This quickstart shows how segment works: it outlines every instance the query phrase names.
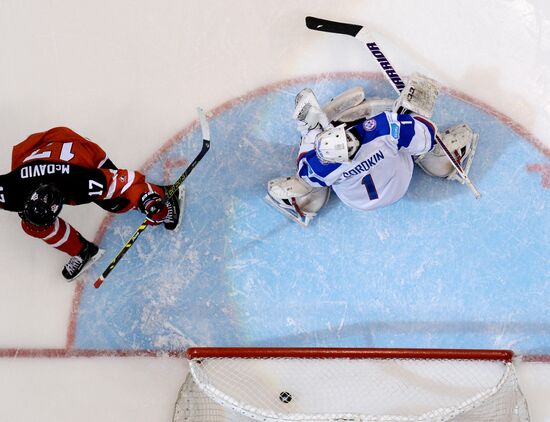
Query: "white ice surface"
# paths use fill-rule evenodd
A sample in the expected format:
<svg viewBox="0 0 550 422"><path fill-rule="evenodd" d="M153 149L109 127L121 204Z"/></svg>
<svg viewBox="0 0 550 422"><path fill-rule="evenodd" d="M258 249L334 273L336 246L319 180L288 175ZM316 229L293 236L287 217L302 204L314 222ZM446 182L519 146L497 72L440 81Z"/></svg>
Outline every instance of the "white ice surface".
<svg viewBox="0 0 550 422"><path fill-rule="evenodd" d="M528 129L548 147L550 143L550 3L543 0L464 0L449 2L433 0L405 1L247 0L223 1L141 0L87 1L51 0L0 0L0 116L1 138L0 171L9 172L11 147L31 133L64 124L100 143L117 164L137 169L168 139L194 118L196 105L208 109L265 84L300 76L332 71L379 71L360 45L344 38L306 31L302 20L308 15L369 24L380 46L403 76L418 70L497 109ZM171 359L88 358L68 359L0 359L0 421L68 421L72 420L167 421L182 373L182 363ZM0 252L2 294L0 298L0 348L65 348L67 325L75 286L64 283L59 274L66 257L23 235L16 215L2 212L0 218L3 235ZM550 421L550 408L541 394L550 395L548 366L540 369L520 371L535 421ZM89 206L68 210L66 215L84 235L93 238L105 213L96 207Z"/></svg>

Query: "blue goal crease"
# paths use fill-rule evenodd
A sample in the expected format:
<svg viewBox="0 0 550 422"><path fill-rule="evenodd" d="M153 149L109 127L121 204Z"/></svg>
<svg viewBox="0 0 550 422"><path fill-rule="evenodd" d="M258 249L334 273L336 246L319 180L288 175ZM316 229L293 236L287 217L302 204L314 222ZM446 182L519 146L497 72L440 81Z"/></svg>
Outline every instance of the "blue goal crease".
<svg viewBox="0 0 550 422"><path fill-rule="evenodd" d="M244 101L220 114L211 123L212 148L186 181L185 215L177 235L155 228L144 233L99 290L86 285L81 298L75 348L176 350L193 345L241 346L434 347L467 348L511 348L520 353L550 353L550 259L546 252L550 235L549 190L542 187L539 174L526 171L529 163L547 162L543 154L498 119L483 110L450 95L439 96L433 118L441 130L465 121L480 135L479 146L469 175L484 197L476 201L466 187L458 183L432 178L415 169L409 192L402 200L388 207L367 213L348 209L334 196L306 230L273 210L263 200L268 179L294 173L299 137L290 117L294 100L288 93L297 93L304 87L297 84ZM364 85L367 96L394 97L392 89L381 80L322 80L311 85L322 103L351 86ZM162 182L164 160L193 157L200 148L200 133L196 129L164 153L148 172L149 180ZM114 218L100 245L110 251L117 251L141 222L142 216L136 212ZM109 260L108 254L91 271L99 273Z"/></svg>

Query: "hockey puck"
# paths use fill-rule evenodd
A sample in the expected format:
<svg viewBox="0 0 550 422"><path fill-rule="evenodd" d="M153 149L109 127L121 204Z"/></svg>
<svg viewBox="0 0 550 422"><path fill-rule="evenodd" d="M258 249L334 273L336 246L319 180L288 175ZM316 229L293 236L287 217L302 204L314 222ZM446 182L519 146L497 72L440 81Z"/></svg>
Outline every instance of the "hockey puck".
<svg viewBox="0 0 550 422"><path fill-rule="evenodd" d="M280 393L279 398L283 403L289 403L292 399L292 395L289 393L285 391L284 391Z"/></svg>

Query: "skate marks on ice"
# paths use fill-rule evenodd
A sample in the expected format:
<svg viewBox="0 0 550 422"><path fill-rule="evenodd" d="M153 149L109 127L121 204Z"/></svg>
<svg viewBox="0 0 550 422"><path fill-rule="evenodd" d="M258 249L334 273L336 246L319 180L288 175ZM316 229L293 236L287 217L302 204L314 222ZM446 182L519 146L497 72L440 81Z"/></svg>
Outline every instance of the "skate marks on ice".
<svg viewBox="0 0 550 422"><path fill-rule="evenodd" d="M541 182L541 174L527 167L548 164L548 156L494 114L456 96L441 94L433 118L440 128L467 121L480 135L480 144L469 176L485 196L477 202L460 183L433 179L416 170L407 196L392 206L366 214L344 207L335 196L306 230L271 209L263 200L268 179L293 173L299 138L290 119L295 94L305 86L312 87L323 103L346 88L361 84L371 96L394 97L387 83L369 76L332 75L268 86L213 110L211 151L186 182L187 195L183 225L177 236L156 228L145 234L111 275L111 283L104 289L84 288L80 300L75 341L75 348L179 350L191 345L369 346L434 347L509 347L524 353L550 353L550 315L547 304L550 297L550 262L544 251L550 234L549 191ZM165 148L145 171L153 181L163 182L166 160L186 160L200 147L198 130L191 130ZM140 222L140 214L114 217L100 245L116 251ZM105 258L92 270L101 272Z"/></svg>

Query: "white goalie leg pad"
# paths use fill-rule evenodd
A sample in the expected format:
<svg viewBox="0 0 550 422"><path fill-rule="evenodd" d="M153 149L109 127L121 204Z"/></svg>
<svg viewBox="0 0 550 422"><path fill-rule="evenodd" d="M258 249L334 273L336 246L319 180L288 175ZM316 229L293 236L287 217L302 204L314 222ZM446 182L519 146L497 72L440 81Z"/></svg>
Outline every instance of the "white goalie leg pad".
<svg viewBox="0 0 550 422"><path fill-rule="evenodd" d="M327 187L315 188L309 185L297 176L291 176L287 177L281 177L273 179L268 182L268 193L265 198L266 201L280 212L303 226L307 226L316 215L319 210L325 205L328 200L330 193L330 188Z"/></svg>
<svg viewBox="0 0 550 422"><path fill-rule="evenodd" d="M370 110L366 117L373 116L381 113L387 111L392 111L394 102L392 99L374 97L366 100L364 104L367 104Z"/></svg>
<svg viewBox="0 0 550 422"><path fill-rule="evenodd" d="M323 107L323 109L329 121L333 122L336 121L341 121L340 116L352 108L361 104L365 99L365 95L362 87L357 86L346 91L333 98L330 102Z"/></svg>
<svg viewBox="0 0 550 422"><path fill-rule="evenodd" d="M477 146L479 136L466 124L460 124L447 129L440 134L443 142L449 151L457 160L462 165L464 172L468 175ZM427 174L437 177L443 177L452 180L456 180L464 183L462 178L458 175L456 170L448 158L439 144L437 144L431 151L416 158L415 161Z"/></svg>
<svg viewBox="0 0 550 422"><path fill-rule="evenodd" d="M312 129L319 125L324 129L328 128L330 125L326 115L321 108L315 95L310 88L305 88L296 95L295 102L295 109L292 118L297 120L298 129L303 136L307 131Z"/></svg>
<svg viewBox="0 0 550 422"><path fill-rule="evenodd" d="M394 101L390 99L371 98L364 101L360 104L350 108L338 116L338 122L346 123L353 122L362 118L366 118L370 116L374 116L385 111L391 111L394 103Z"/></svg>
<svg viewBox="0 0 550 422"><path fill-rule="evenodd" d="M425 117L429 118L432 116L433 110L440 88L440 84L434 80L418 73L414 73L408 81L400 96L396 101L394 105L394 111L400 113L405 109Z"/></svg>

